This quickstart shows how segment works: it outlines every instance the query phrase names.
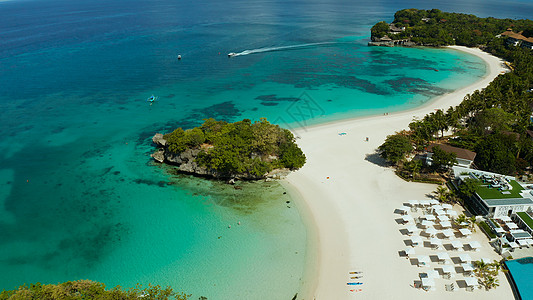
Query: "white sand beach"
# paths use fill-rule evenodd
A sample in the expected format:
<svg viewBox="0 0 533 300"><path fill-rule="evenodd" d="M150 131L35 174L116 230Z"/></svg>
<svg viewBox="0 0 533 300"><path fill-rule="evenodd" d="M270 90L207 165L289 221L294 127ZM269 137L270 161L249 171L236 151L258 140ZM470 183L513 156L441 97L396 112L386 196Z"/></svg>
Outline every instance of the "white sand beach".
<svg viewBox="0 0 533 300"><path fill-rule="evenodd" d="M484 78L474 84L438 98L424 106L413 110L371 117L347 120L295 130L295 134L300 137L297 141L307 157L307 163L302 169L288 176L284 183L297 192L304 201L302 210L316 229L316 236L311 236L311 243L318 245L317 253L310 253L316 256L316 266L310 266L308 278L303 287L308 294L302 292L297 299L446 299L450 297L457 299L513 299L513 294L505 276L500 276L500 287L488 292L481 288L469 293L462 287L452 292L445 292L444 283L452 282L436 278L436 290L427 292L413 286L414 281L419 279L419 273L439 266L434 262L431 267L418 267L398 253L407 247L404 241L410 237L401 234L399 229L406 228L394 221L400 217L395 210L411 199L423 200L435 189L437 185L405 182L395 175L393 169L382 166L374 150L385 141L386 136L407 128L413 117L421 117L437 109L444 109L459 104L466 94L485 87L499 74L505 70L502 61L480 50L461 47L450 47L457 50L469 52L482 58L491 69ZM478 230L469 240L481 241L482 249L478 252L468 252L475 259L482 258L500 259L488 244L487 238ZM361 285L356 287L347 285L350 280L349 271L362 271ZM416 249L417 254L435 254L435 250L423 247ZM362 289L354 293L350 289ZM460 207L456 205L455 210L460 211ZM339 135L343 131L347 135ZM456 256L457 252L449 255Z"/></svg>

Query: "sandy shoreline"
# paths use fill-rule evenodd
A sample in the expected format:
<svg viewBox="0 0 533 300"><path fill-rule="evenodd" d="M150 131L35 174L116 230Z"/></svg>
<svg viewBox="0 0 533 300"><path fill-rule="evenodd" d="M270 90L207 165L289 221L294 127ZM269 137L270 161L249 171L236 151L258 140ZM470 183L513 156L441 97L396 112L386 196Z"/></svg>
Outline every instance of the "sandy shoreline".
<svg viewBox="0 0 533 300"><path fill-rule="evenodd" d="M407 127L415 116L420 118L436 109L445 109L459 104L466 94L485 87L498 75L505 70L501 60L479 50L462 47L449 47L476 55L485 61L489 69L486 76L474 84L437 98L424 106L411 110L377 116L345 120L293 130L300 137L297 141L307 157L307 163L302 169L288 176L285 183L304 199L301 209L304 220L311 223L311 244L317 245L316 253L308 254L315 259L316 264L307 267L301 294L297 299L350 299L355 298L376 299L431 298L444 299L451 296L462 299L483 297L493 299L513 299L512 291L505 277L500 277L500 287L489 292L478 290L472 293L462 289L451 294L439 286L435 291L425 292L412 286L422 269L411 265L408 260L399 256L398 252L405 248L405 237L399 231L402 227L395 221L398 217L394 210L410 199L423 199L435 189L435 185L405 182L395 175L392 169L381 166L374 152L387 136ZM348 271L362 271L364 275L361 292L351 292L346 284L349 280ZM485 236L478 232L473 237L484 245L480 257L499 259L486 242ZM347 134L340 136L340 131Z"/></svg>

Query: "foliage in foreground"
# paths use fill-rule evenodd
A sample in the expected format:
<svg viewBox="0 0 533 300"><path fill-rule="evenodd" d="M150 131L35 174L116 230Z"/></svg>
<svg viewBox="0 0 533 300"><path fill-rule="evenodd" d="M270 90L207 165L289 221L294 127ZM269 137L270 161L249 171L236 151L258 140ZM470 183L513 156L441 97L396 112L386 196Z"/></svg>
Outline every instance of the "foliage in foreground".
<svg viewBox="0 0 533 300"><path fill-rule="evenodd" d="M301 149L296 145L294 136L290 131L268 122L264 117L260 121L252 122L248 119L233 123L208 119L199 127L186 130L179 128L164 136L167 141L168 148L171 152L180 153L188 149L201 149L196 160L198 164L221 173L230 175L247 173L259 177L274 169L287 168L292 170L300 168L305 164L306 158Z"/></svg>
<svg viewBox="0 0 533 300"><path fill-rule="evenodd" d="M499 280L497 277L501 266L499 262L495 261L491 263L485 262L483 260L479 261L474 261L473 264L475 268L474 273L478 279L478 282L487 290L489 290L498 286L499 286Z"/></svg>
<svg viewBox="0 0 533 300"><path fill-rule="evenodd" d="M123 300L153 299L164 300L168 299L187 300L189 296L182 293L176 293L169 287L165 288L150 285L144 289L139 286L133 289L125 290L118 286L114 288L106 290L105 284L88 280L79 280L77 281L70 281L58 284L43 284L39 283L21 286L17 289L13 290L5 290L0 293L0 300L25 300L29 299L72 300L82 299Z"/></svg>

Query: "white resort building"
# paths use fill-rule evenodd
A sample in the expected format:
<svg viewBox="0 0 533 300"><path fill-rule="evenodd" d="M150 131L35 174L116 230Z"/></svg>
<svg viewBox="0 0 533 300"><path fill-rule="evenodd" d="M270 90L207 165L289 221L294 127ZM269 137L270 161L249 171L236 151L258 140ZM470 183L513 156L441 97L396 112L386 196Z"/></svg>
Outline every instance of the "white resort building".
<svg viewBox="0 0 533 300"><path fill-rule="evenodd" d="M460 186L462 182L468 178L479 180L480 183L476 191L467 204L473 213L494 218L497 218L505 216L510 217L519 212L528 212L533 213L533 185L520 183L514 177L456 166L452 167L455 178L454 183L456 187Z"/></svg>

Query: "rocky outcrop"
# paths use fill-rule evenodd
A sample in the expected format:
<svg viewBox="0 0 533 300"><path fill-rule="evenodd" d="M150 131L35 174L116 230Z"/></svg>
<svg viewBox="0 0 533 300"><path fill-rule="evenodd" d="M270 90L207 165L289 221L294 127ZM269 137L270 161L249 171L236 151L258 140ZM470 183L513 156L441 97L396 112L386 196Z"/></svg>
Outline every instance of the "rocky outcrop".
<svg viewBox="0 0 533 300"><path fill-rule="evenodd" d="M163 134L156 133L152 139L153 142L158 148L151 156L155 161L172 165L175 165L180 172L206 177L210 177L232 181L236 179L246 180L269 179L280 179L285 177L290 173L290 169L276 169L259 177L248 173L238 174L222 174L208 168L200 165L196 162L196 158L202 150L200 149L187 149L180 153L173 153L167 149L167 142L164 138ZM278 157L273 156L272 157L268 157L269 160L276 159Z"/></svg>

